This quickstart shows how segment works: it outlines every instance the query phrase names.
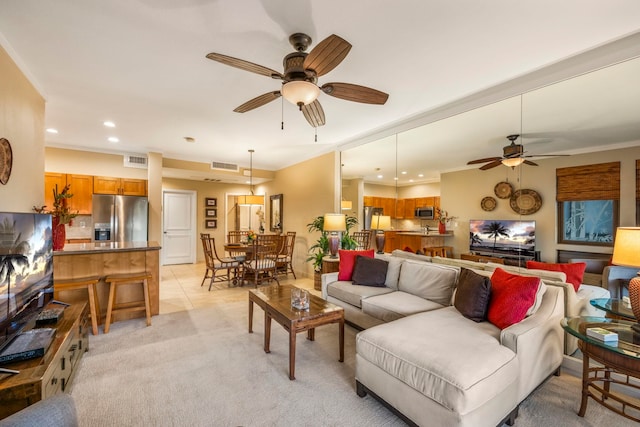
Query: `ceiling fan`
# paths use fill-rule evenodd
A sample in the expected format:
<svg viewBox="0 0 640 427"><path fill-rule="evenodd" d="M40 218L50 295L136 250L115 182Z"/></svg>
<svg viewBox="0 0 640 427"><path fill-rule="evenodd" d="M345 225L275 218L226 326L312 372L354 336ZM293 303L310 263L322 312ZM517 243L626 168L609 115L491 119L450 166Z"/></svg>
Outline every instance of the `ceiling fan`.
<svg viewBox="0 0 640 427"><path fill-rule="evenodd" d="M325 75L342 62L352 47L350 43L336 35L329 36L314 47L309 53L305 52L312 42L311 38L307 35L302 33L295 33L288 38L296 51L285 56L283 60L284 72L282 73L254 63L217 53L209 53L206 57L212 60L241 69L284 81L281 90L267 92L248 101L234 109L235 112L243 113L262 106L282 96L292 103L298 106L311 126L318 127L325 124L325 116L322 107L317 98L321 92L334 97L355 102L383 105L388 100L388 94L368 87L347 83L326 83L321 86L317 85L318 77Z"/></svg>
<svg viewBox="0 0 640 427"><path fill-rule="evenodd" d="M524 159L526 158L535 156L525 156L524 146L521 144L516 144L515 141L521 135L515 134L507 136L507 138L510 142L510 144L503 147L503 157L493 157L474 160L467 162L468 165L474 164L487 163L479 168L481 170L487 170L503 164L512 168L523 163L532 166L538 166L537 163ZM547 155L538 155L542 157Z"/></svg>

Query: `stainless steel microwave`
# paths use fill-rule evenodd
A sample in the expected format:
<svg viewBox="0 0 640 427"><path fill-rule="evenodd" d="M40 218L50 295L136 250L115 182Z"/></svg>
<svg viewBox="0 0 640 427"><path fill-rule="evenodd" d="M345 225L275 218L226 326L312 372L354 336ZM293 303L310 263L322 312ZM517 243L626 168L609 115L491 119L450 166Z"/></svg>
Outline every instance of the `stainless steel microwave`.
<svg viewBox="0 0 640 427"><path fill-rule="evenodd" d="M420 207L415 209L415 216L416 218L432 220L434 219L434 208L433 206L429 206L427 207Z"/></svg>

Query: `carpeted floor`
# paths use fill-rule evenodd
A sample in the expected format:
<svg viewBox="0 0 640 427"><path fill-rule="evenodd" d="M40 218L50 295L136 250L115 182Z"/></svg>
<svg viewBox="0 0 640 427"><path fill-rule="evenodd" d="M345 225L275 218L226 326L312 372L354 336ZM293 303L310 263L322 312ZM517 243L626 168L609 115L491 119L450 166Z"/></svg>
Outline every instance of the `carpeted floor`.
<svg viewBox="0 0 640 427"><path fill-rule="evenodd" d="M345 363L338 363L337 324L317 328L315 342L308 341L305 334L298 334L296 361L296 381L288 380L288 335L275 321L272 326L271 354L263 352L263 315L257 307L253 334L247 333L247 302L238 302L155 316L151 327L146 327L142 319L114 323L109 334L90 337L90 351L83 357L71 391L76 403L81 426L294 426L403 426L403 422L371 397L360 398L355 394L354 374L356 329L345 327ZM578 378L565 374L550 379L521 405L516 427L557 426L637 425L590 402L585 419L575 415L579 405L580 383Z"/></svg>

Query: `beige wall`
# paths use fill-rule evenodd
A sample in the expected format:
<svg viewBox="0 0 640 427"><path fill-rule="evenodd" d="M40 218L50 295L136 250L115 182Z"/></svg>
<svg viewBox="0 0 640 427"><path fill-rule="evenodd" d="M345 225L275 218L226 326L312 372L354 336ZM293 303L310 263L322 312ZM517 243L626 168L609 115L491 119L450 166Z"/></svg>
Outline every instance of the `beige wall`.
<svg viewBox="0 0 640 427"><path fill-rule="evenodd" d="M44 204L44 182L42 173L44 169L44 124L45 102L43 98L27 79L8 55L5 50L0 47L0 138L6 138L10 143L13 155L13 162L11 175L6 185L0 185L0 211L27 212L32 211L33 206L40 206Z"/></svg>
<svg viewBox="0 0 640 427"><path fill-rule="evenodd" d="M621 171L620 226L635 226L635 160L640 158L640 147L633 148L537 160L538 167L526 166L513 169L501 166L485 171L476 169L458 172L443 174L441 184L441 206L451 214L458 217L452 226L455 236L451 241L457 255L468 251L468 228L470 219L516 219L520 218L510 207L508 199L498 199L494 193L494 185L507 179L515 188L532 189L539 193L542 199L542 207L537 213L522 218L536 220L536 250L541 251L542 261L555 262L557 249L604 253L612 253L612 247L557 244L556 185L556 168L620 161ZM486 196L494 197L498 202L496 209L490 212L483 211L480 206L481 199Z"/></svg>
<svg viewBox="0 0 640 427"><path fill-rule="evenodd" d="M70 173L100 176L141 179L148 179L148 169L125 167L123 154L109 154L76 150L48 147L44 150L46 155L45 162L45 171L49 172Z"/></svg>

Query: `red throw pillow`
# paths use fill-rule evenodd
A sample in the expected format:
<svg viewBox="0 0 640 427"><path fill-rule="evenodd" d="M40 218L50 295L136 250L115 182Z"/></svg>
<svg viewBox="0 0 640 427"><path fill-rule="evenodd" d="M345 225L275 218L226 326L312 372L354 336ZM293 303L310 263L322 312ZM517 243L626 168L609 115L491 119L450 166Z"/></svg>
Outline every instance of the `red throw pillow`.
<svg viewBox="0 0 640 427"><path fill-rule="evenodd" d="M375 250L371 249L372 250L338 250L340 260L339 263L339 268L338 281L348 281L352 280L352 275L354 267L355 261L355 257L358 255L365 256L370 258L374 258Z"/></svg>
<svg viewBox="0 0 640 427"><path fill-rule="evenodd" d="M535 303L536 293L540 284L540 279L536 277L523 276L512 274L500 268L496 268L491 278L491 293L487 317L489 321L500 329L504 329L519 322L524 319L529 308Z"/></svg>
<svg viewBox="0 0 640 427"><path fill-rule="evenodd" d="M556 264L533 261L527 261L527 269L535 269L564 272L567 278L567 283L571 283L574 287L576 292L577 292L583 280L584 273L586 268L586 262Z"/></svg>

